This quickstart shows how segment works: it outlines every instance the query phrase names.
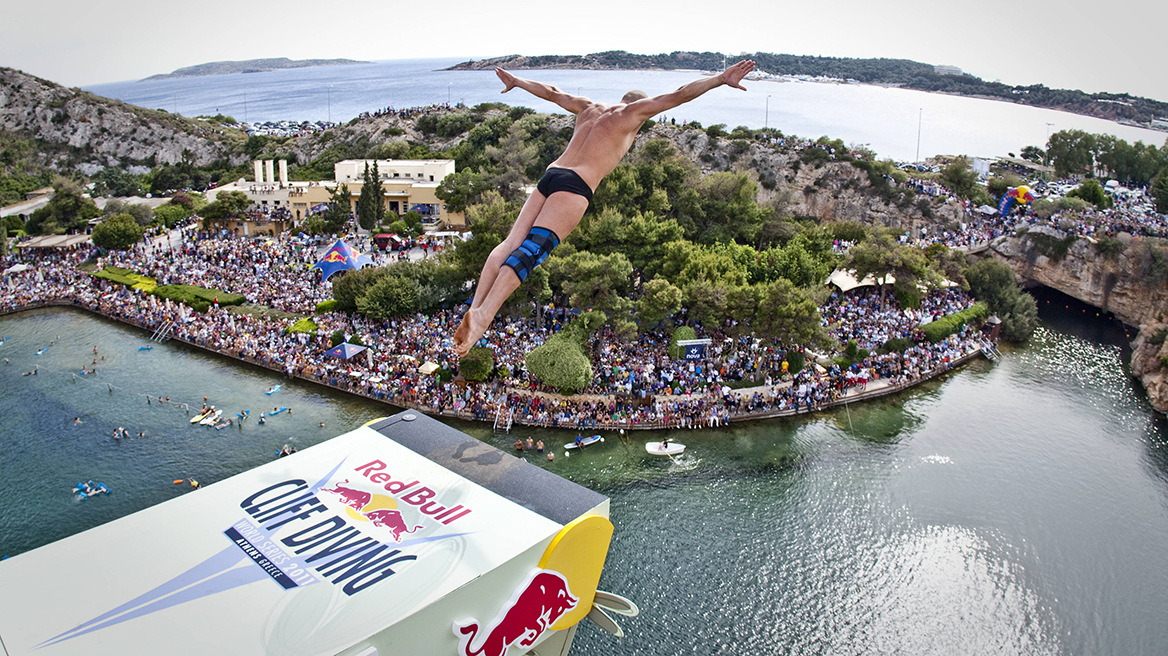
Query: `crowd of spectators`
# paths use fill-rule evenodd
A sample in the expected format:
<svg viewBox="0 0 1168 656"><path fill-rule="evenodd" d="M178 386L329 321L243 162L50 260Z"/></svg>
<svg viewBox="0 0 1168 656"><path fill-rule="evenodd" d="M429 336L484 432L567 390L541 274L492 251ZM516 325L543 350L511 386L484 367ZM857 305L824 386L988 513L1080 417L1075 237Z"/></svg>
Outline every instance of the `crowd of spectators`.
<svg viewBox="0 0 1168 656"><path fill-rule="evenodd" d="M849 388L882 379L902 386L939 370L981 346L981 338L972 331L937 344L922 343L905 352L878 356L844 369L826 360L799 371L789 370L788 353L775 344L696 325L699 335L712 339L704 360L688 361L668 356L668 334L647 333L625 343L603 329L589 341L595 376L588 388L569 398L555 393L530 376L523 365L525 355L565 324L563 312L545 311L542 325L529 318L500 319L485 336L485 345L494 350L498 374L488 383L462 384L447 376L422 375L420 364L433 361L441 372L458 372L449 339L462 314L455 310L388 321L375 321L343 313L315 314L316 334L287 331L293 320L217 306L202 314L171 301L87 275L77 265L97 253L79 251L45 256L15 255L5 266L23 258L35 262L29 270L11 275L0 295L0 312L52 302L74 304L151 331L169 324L169 335L182 341L343 390L430 412L488 421L501 419L531 425L585 428L717 426L744 416L809 411L824 407ZM331 296L330 286L308 271L316 251L294 240L255 240L188 233L175 245L159 239L95 258L98 267L117 265L154 278L160 284L191 284L243 294L249 302L305 315ZM969 299L951 291L929 296L918 315L894 309L879 310L870 292L835 294L823 310L829 330L874 344L882 335L902 335L919 318L964 309ZM336 330L370 348L348 361L324 355Z"/></svg>

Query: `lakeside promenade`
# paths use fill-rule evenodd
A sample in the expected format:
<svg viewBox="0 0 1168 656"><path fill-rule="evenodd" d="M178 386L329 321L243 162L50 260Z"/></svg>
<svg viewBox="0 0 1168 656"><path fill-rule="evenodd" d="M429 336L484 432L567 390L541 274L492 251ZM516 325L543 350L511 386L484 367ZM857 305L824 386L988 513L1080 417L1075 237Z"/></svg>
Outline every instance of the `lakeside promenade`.
<svg viewBox="0 0 1168 656"><path fill-rule="evenodd" d="M489 390L486 405L464 406L414 402L402 394L389 396L361 381L343 375L328 377L299 374L267 359L255 358L236 350L209 346L205 343L174 334L174 339L194 348L279 373L289 378L316 384L384 403L393 407L411 409L431 415L464 420L544 428L614 430L660 430L724 426L732 422L765 420L828 410L842 405L865 401L904 391L949 372L983 355L979 340L968 338L933 367L901 382L882 377L860 385L847 386L826 397L814 396L810 388L795 397L802 401L776 408L767 405L794 392L797 385L807 386L795 378L777 383L702 394L658 395L649 401L656 404L700 404L715 399L704 421L694 421L691 415L672 416L658 412L659 418L628 417L621 408L636 402L614 396L587 394L572 397L492 383L466 385ZM53 299L0 309L0 317L36 309L60 307L75 308L152 333L160 327L127 315L102 311L100 305L76 299ZM563 416L538 417L521 411L532 406L557 408L580 402L619 408L610 419L588 420L564 411ZM822 382L828 376L817 368L813 375L816 382Z"/></svg>

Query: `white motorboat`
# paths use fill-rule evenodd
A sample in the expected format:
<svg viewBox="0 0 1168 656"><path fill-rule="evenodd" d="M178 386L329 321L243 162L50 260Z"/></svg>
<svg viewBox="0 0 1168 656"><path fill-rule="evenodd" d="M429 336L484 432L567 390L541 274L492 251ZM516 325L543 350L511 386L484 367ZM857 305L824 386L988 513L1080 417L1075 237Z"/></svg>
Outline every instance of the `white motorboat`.
<svg viewBox="0 0 1168 656"><path fill-rule="evenodd" d="M656 441L654 442L647 442L645 446L646 450L650 455L675 456L683 453L686 445L670 441Z"/></svg>

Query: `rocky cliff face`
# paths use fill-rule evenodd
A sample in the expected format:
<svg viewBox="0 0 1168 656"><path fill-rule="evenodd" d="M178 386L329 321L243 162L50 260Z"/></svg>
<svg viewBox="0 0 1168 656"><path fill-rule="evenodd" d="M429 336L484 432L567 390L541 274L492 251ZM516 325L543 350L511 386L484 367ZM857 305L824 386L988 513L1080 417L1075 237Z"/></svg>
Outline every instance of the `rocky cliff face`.
<svg viewBox="0 0 1168 656"><path fill-rule="evenodd" d="M1140 332L1132 345L1133 350L1131 362L1131 368L1133 375L1140 379L1146 390L1150 401L1157 410L1163 413L1168 413L1168 341L1164 340L1168 332L1168 324L1157 322L1142 326Z"/></svg>
<svg viewBox="0 0 1168 656"><path fill-rule="evenodd" d="M78 169L88 174L106 166L175 163L186 157L195 165L205 165L224 158L238 164L248 159L245 154L232 155L231 143L243 139L239 133L157 110L149 110L102 97L74 88L67 88L14 69L0 67L0 133L19 138L32 138L38 141L46 165L57 170Z"/></svg>
<svg viewBox="0 0 1168 656"><path fill-rule="evenodd" d="M662 138L670 140L706 174L722 171L746 171L760 183L758 203L771 204L783 215L814 217L822 222L842 221L907 229L925 223L946 223L956 215L942 203L932 203L930 212L935 215L926 219L915 205L900 207L887 202L873 191L865 173L847 162L831 161L818 166L802 164L797 154L770 148L761 144L722 138L711 138L702 130L683 130L676 126L657 125L638 137L638 143L650 138Z"/></svg>
<svg viewBox="0 0 1168 656"><path fill-rule="evenodd" d="M1129 325L1140 325L1156 321L1168 312L1168 287L1149 275L1149 259L1155 259L1154 248L1164 254L1165 240L1150 238L1135 238L1125 233L1118 237L1123 251L1102 256L1094 242L1084 238L1072 238L1050 227L1035 227L1023 235L999 240L992 245L993 255L1010 265L1021 279L1042 284L1112 313ZM1066 255L1058 259L1059 243L1065 245Z"/></svg>
<svg viewBox="0 0 1168 656"><path fill-rule="evenodd" d="M1117 239L1122 248L1112 241L1109 249L1084 238L1075 238L1050 227L1038 227L1018 236L997 240L990 249L990 255L1007 263L1021 280L1039 283L1112 313L1128 324L1141 326L1140 333L1132 345L1131 371L1142 382L1154 407L1161 412L1168 412L1168 345L1164 342L1168 329L1168 287L1165 283L1163 266L1168 260L1168 242L1153 238L1135 238L1123 232Z"/></svg>

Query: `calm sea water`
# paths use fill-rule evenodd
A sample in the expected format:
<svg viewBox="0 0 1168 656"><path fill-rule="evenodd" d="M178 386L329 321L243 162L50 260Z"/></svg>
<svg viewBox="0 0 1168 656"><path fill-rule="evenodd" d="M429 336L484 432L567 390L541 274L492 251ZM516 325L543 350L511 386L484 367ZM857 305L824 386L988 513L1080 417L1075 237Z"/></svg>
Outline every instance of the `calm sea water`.
<svg viewBox="0 0 1168 656"><path fill-rule="evenodd" d="M707 125L777 127L786 133L814 139L824 135L871 147L882 157L915 161L919 134L920 157L942 154L997 156L1019 152L1023 146L1045 144L1049 130L1078 129L1159 145L1168 141L1167 134L1067 113L986 100L872 86L763 81L747 82L747 92L722 87L666 115ZM518 90L500 96L501 85L492 71L437 71L460 62L456 59L421 59L144 82L130 81L86 87L89 91L149 108L162 109L190 116L224 114L251 121L295 119L346 121L361 113L387 107L406 107L459 102L469 105L499 101L531 107L542 112L564 112L559 108ZM615 102L629 89L641 89L652 95L668 92L696 78L695 72L546 70L522 74L598 100Z"/></svg>
<svg viewBox="0 0 1168 656"><path fill-rule="evenodd" d="M1122 328L1094 310L1053 294L1039 299L1045 325L1028 345L1007 350L999 363L981 361L905 394L812 417L734 425L722 431L678 431L672 435L689 447L678 463L644 456L643 443L661 434L609 435L605 444L543 466L611 496L616 535L601 586L634 599L644 611L639 618L620 620L628 636L617 641L584 622L573 654L1158 654L1168 652L1168 560L1168 427L1125 371ZM170 481L192 476L208 484L268 461L285 442L305 447L391 412L390 408L298 382L269 397L262 392L279 380L273 374L171 343L140 352L146 334L74 310L50 310L2 318L0 380L0 553L18 553L187 492ZM219 431L190 425L183 409L144 403L147 392L198 405L204 395L228 410L291 406L267 425ZM79 479L105 481L115 494L77 502L68 491ZM514 436L494 436L486 425L454 425L507 450ZM73 383L71 372L91 363L95 344L99 349L98 374ZM529 431L549 444L567 443L574 433ZM109 435L116 425L147 436L116 442ZM39 364L39 376L20 376Z"/></svg>

